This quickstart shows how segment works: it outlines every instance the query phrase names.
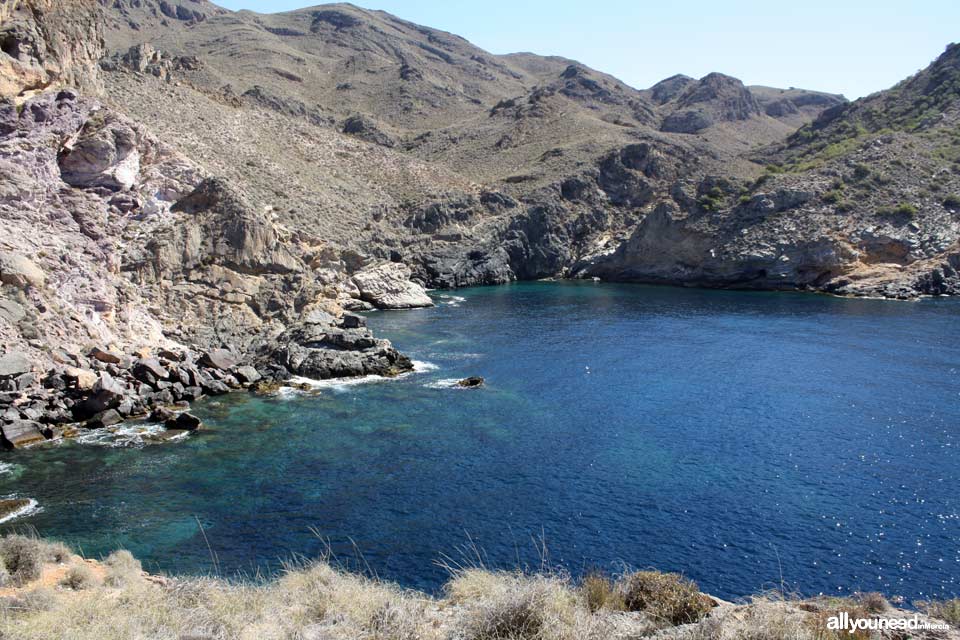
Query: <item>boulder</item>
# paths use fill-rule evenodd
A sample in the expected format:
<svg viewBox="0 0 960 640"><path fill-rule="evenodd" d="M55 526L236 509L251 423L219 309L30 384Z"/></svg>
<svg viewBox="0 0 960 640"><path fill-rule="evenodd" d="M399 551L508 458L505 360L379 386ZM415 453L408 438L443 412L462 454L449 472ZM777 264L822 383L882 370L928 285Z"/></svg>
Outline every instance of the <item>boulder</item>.
<svg viewBox="0 0 960 640"><path fill-rule="evenodd" d="M157 407L150 415L148 419L151 422L161 422L166 423L176 419L176 413L165 407Z"/></svg>
<svg viewBox="0 0 960 640"><path fill-rule="evenodd" d="M89 354L89 357L104 363L117 365L121 363L121 356L110 352L105 349L94 347Z"/></svg>
<svg viewBox="0 0 960 640"><path fill-rule="evenodd" d="M341 327L348 329L354 329L366 327L366 319L360 316L345 313L341 319Z"/></svg>
<svg viewBox="0 0 960 640"><path fill-rule="evenodd" d="M11 351L0 357L0 379L11 378L18 377L32 370L32 365L29 359L23 354L19 352Z"/></svg>
<svg viewBox="0 0 960 640"><path fill-rule="evenodd" d="M219 370L228 370L237 365L237 359L235 355L226 349L216 349L204 353L199 362L203 366Z"/></svg>
<svg viewBox="0 0 960 640"><path fill-rule="evenodd" d="M202 422L199 418L189 413L185 412L178 415L175 419L166 421L165 425L168 430L194 431L202 428Z"/></svg>
<svg viewBox="0 0 960 640"><path fill-rule="evenodd" d="M262 376L260 374L253 366L243 366L237 368L235 371L235 376L241 383L254 383L260 380Z"/></svg>
<svg viewBox="0 0 960 640"><path fill-rule="evenodd" d="M29 286L40 287L45 283L45 274L37 265L23 255L6 252L0 252L0 281L5 284L21 288L25 288Z"/></svg>
<svg viewBox="0 0 960 640"><path fill-rule="evenodd" d="M154 384L159 380L165 380L169 374L168 370L162 366L158 360L150 358L138 360L134 366L133 371L133 375L139 380L150 384Z"/></svg>
<svg viewBox="0 0 960 640"><path fill-rule="evenodd" d="M408 266L398 263L386 263L370 268L364 269L353 276L352 281L360 292L361 299L381 309L404 309L433 306L433 302L421 285L410 281L411 272Z"/></svg>
<svg viewBox="0 0 960 640"><path fill-rule="evenodd" d="M92 389L98 380L98 376L94 371L75 367L67 367L64 373L65 377L72 382L75 388L79 390L88 390Z"/></svg>
<svg viewBox="0 0 960 640"><path fill-rule="evenodd" d="M482 386L486 383L483 377L476 376L472 376L461 380L456 384L462 388L477 388Z"/></svg>
<svg viewBox="0 0 960 640"><path fill-rule="evenodd" d="M109 408L108 410L98 413L85 424L89 428L101 428L115 425L120 423L124 420L118 411Z"/></svg>
<svg viewBox="0 0 960 640"><path fill-rule="evenodd" d="M46 439L42 432L42 428L40 424L33 421L19 420L3 425L0 429L2 432L4 445L10 448L17 449L41 442L45 441Z"/></svg>
<svg viewBox="0 0 960 640"><path fill-rule="evenodd" d="M102 372L99 378L93 387L93 392L96 394L97 400L107 407L114 407L120 403L127 391L126 387L119 381L114 378L107 372Z"/></svg>

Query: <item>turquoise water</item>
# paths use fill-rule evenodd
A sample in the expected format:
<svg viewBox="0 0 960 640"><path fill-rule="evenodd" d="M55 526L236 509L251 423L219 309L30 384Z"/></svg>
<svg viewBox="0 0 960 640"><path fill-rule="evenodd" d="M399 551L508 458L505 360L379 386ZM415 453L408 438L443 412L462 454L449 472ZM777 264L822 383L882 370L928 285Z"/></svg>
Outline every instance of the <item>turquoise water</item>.
<svg viewBox="0 0 960 640"><path fill-rule="evenodd" d="M28 525L78 545L90 556L129 547L151 570L267 574L292 555L314 556L329 546L337 557L409 586L435 589L447 575L435 561L479 554L489 567L540 566L545 545L548 562L578 573L588 568L653 567L684 572L719 597L742 596L783 582L805 593L875 590L912 597L960 595L960 300L929 300L913 303L836 299L817 295L707 291L584 283L532 283L438 294L435 309L371 314L369 324L429 369L396 380L324 387L316 394L267 399L240 394L204 402L197 408L211 428L180 443L129 448L72 444L0 457L15 466L0 478L0 493L36 498L41 510L6 527ZM470 375L484 375L489 385L481 390L453 390L448 381Z"/></svg>

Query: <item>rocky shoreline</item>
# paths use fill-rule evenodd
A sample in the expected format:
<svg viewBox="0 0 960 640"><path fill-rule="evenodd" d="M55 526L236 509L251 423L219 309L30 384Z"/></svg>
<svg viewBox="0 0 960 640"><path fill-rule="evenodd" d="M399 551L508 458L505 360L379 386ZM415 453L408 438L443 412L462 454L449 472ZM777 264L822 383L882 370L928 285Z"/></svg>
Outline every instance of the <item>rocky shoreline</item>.
<svg viewBox="0 0 960 640"><path fill-rule="evenodd" d="M374 338L362 316L344 313L340 318L301 324L284 332L259 354L246 358L226 348L198 351L188 348L126 354L116 349L95 346L83 353L59 350L50 354L56 365L45 371L36 371L32 361L19 351L0 356L0 431L5 448L20 449L48 441L76 437L89 430L113 426L129 419L144 419L165 425L164 439L171 439L202 427L201 421L188 412L191 403L206 396L216 396L242 390L271 394L293 376L322 379L376 375L391 377L413 370L413 363L384 340Z"/></svg>

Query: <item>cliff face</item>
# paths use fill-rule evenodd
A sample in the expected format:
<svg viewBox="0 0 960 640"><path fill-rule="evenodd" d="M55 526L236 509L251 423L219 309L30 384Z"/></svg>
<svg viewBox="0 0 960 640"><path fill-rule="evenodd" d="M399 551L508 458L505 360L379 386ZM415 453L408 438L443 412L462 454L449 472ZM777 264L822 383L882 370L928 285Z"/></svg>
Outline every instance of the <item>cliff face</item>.
<svg viewBox="0 0 960 640"><path fill-rule="evenodd" d="M344 311L392 301L362 299L365 291L402 291L408 300L422 300L405 275L440 288L558 276L724 287L803 289L899 297L958 292L958 179L956 46L923 73L891 90L849 105L840 97L811 91L748 87L728 75L674 76L643 92L570 60L522 54L495 57L456 36L348 5L330 5L276 15L233 13L197 0L117 2L22 0L0 3L0 82L9 100L0 104L0 211L7 231L0 240L4 283L0 331L7 346L49 362L49 346L81 351L94 342L126 350L163 345L231 346L251 353L276 349L278 336L301 336L304 318L319 318L334 328ZM370 274L388 274L390 281L369 286Z"/></svg>
<svg viewBox="0 0 960 640"><path fill-rule="evenodd" d="M17 97L28 93L70 86L95 94L102 89L98 73L98 63L104 51L101 20L96 0L4 0L0 6L0 97Z"/></svg>

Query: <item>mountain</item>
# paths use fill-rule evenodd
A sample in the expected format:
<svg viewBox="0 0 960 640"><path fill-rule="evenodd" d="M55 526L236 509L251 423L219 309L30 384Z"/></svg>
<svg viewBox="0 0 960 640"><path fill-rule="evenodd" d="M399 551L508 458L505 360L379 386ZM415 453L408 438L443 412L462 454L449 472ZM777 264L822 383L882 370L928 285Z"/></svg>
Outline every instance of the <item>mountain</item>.
<svg viewBox="0 0 960 640"><path fill-rule="evenodd" d="M0 211L8 228L0 242L0 271L5 283L0 329L6 345L36 362L51 362L95 344L120 350L229 347L285 373L393 370L398 360L359 328L340 326L350 309L422 300L418 285L449 287L549 277L585 277L698 286L806 290L899 297L958 292L956 47L915 77L888 91L849 104L843 97L809 90L752 87L719 72L697 79L678 74L643 90L572 60L525 53L493 55L457 36L344 3L269 15L225 10L205 0L21 0L4 4L0 62L5 100L0 111ZM329 339L314 341L303 323L328 327Z"/></svg>

